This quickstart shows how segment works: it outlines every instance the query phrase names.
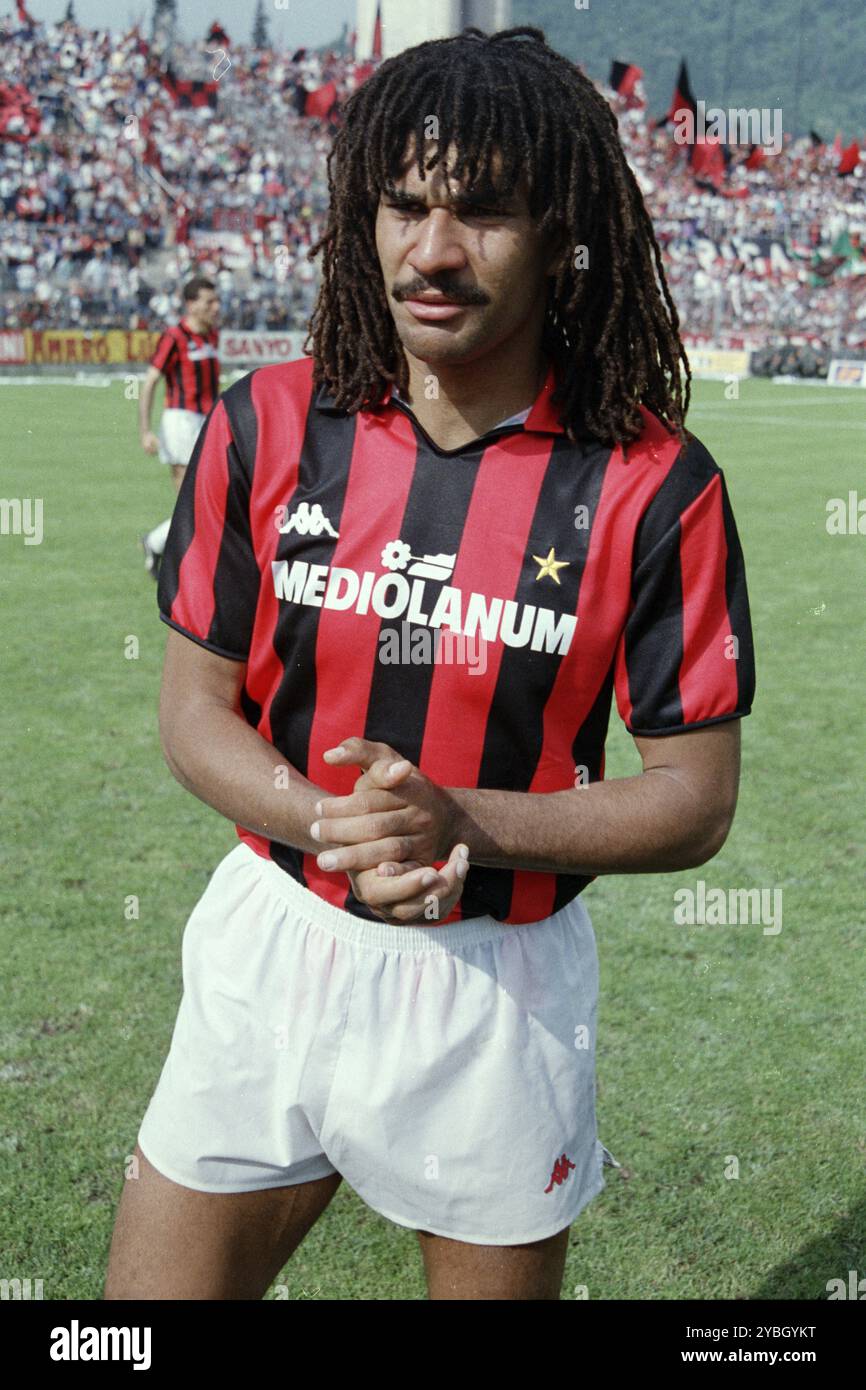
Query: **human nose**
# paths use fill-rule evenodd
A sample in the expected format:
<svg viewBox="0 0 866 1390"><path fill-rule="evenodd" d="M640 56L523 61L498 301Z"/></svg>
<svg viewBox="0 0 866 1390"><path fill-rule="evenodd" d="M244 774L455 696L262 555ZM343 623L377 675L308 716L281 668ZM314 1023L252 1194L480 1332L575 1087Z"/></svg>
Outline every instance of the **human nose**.
<svg viewBox="0 0 866 1390"><path fill-rule="evenodd" d="M455 224L446 208L432 208L419 226L415 243L408 257L409 264L421 274L429 275L442 268L455 269L462 267L466 260L465 253L455 232Z"/></svg>

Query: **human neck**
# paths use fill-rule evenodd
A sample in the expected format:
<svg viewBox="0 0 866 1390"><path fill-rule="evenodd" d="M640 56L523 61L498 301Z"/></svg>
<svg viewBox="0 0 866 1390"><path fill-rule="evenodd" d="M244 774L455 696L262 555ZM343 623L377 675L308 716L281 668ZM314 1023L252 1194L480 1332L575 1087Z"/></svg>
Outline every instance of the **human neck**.
<svg viewBox="0 0 866 1390"><path fill-rule="evenodd" d="M500 358L478 360L471 363L444 368L426 364L407 354L409 366L409 387L406 399L416 418L430 438L443 450L454 449L483 436L504 420L522 411L534 403L546 379L549 363L542 353L529 354L525 352L519 357L514 356L506 363ZM426 393L431 376L437 380L439 397L429 400Z"/></svg>

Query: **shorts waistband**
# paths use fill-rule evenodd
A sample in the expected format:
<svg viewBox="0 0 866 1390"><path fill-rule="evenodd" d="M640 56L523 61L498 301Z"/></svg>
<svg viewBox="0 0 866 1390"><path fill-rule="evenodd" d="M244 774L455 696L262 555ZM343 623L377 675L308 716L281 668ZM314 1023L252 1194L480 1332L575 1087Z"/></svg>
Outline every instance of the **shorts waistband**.
<svg viewBox="0 0 866 1390"><path fill-rule="evenodd" d="M520 924L506 923L487 915L437 926L397 926L381 921L373 921L353 915L327 901L299 883L274 861L259 855L243 841L232 853L254 862L264 877L301 918L308 922L325 928L336 937L359 944L408 952L453 952L458 948L500 939L507 934L543 927L552 920Z"/></svg>

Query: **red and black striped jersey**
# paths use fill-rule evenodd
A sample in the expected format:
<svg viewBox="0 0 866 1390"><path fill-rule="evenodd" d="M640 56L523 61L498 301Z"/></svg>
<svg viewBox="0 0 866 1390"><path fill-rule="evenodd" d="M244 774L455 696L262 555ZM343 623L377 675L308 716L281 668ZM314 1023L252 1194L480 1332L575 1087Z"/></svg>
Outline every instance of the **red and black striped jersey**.
<svg viewBox="0 0 866 1390"><path fill-rule="evenodd" d="M207 415L219 396L218 330L214 329L207 336L196 333L182 317L178 324L171 326L162 333L150 362L166 378L165 408L178 408Z"/></svg>
<svg viewBox="0 0 866 1390"><path fill-rule="evenodd" d="M647 409L642 437L625 450L587 435L569 441L552 403L553 369L523 423L504 424L456 450L440 449L389 388L379 405L350 414L336 407L326 386L313 387L311 358L257 369L227 389L201 429L178 500L160 572L158 599L163 620L205 648L246 663L243 715L296 769L333 795L350 794L359 769L325 765L323 752L352 734L386 742L441 785L538 793L558 791L601 779L612 698L629 731L638 736L667 735L746 715L754 694L753 648L743 556L722 472L697 438L682 446ZM512 924L544 919L579 894L592 877L470 865L463 893L448 921L488 914ZM238 828L241 839L324 899L363 918L376 916L354 897L347 876L321 872L314 856Z"/></svg>

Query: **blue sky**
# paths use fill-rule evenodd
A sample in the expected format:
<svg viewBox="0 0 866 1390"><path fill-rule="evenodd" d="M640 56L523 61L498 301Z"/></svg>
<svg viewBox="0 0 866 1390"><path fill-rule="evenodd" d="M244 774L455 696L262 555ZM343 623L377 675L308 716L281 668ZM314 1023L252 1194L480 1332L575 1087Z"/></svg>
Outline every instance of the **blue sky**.
<svg viewBox="0 0 866 1390"><path fill-rule="evenodd" d="M289 0L288 9L276 9L272 0L266 0L265 9L269 17L271 36L277 47L317 46L339 37L344 21L353 25L357 0ZM178 0L180 28L184 39L203 37L213 20L218 18L233 40L249 42L256 0ZM91 28L118 28L124 31L144 16L145 32L149 32L153 0L74 0L75 10L79 23ZM52 22L61 19L65 12L67 0L25 0L34 19ZM14 0L5 0L1 8L7 13L14 13Z"/></svg>

